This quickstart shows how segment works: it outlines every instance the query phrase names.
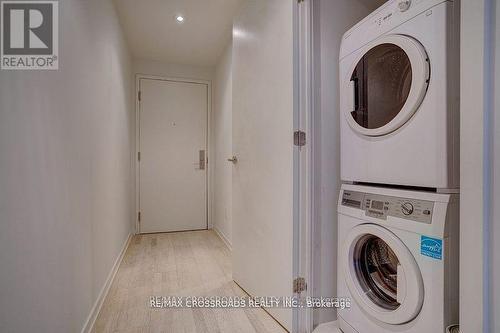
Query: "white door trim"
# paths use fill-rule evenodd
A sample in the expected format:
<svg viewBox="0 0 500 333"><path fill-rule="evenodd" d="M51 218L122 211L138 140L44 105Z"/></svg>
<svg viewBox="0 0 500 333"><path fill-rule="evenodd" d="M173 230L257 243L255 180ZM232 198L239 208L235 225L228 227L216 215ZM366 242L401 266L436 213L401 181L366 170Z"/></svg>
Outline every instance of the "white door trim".
<svg viewBox="0 0 500 333"><path fill-rule="evenodd" d="M492 127L494 110L492 104L494 95L493 86L493 65L494 44L492 39L494 35L494 0L461 0L460 80L461 84L460 99L460 225L460 331L465 332L487 333L494 332L494 327L490 327L495 315L492 311L491 250L491 231L493 220L491 215L493 206L492 195L493 176L492 171L494 154L492 149L494 129ZM476 223L467 223L472 220Z"/></svg>
<svg viewBox="0 0 500 333"><path fill-rule="evenodd" d="M308 0L295 3L294 16L294 119L294 129L306 132L306 144L302 147L294 147L294 259L294 278L303 277L307 284L306 290L299 297L304 298L313 296L313 262L312 258L313 250L313 207L315 198L313 185L314 171L313 153L314 155L313 114L314 107L313 90L314 79L313 74L313 2ZM294 309L293 318L295 332L306 333L313 332L313 308L307 308Z"/></svg>
<svg viewBox="0 0 500 333"><path fill-rule="evenodd" d="M211 131L212 125L212 84L211 80L194 79L170 77L145 74L135 74L135 81L135 143L134 156L132 156L135 162L135 187L134 191L135 195L135 215L134 217L136 234L141 234L138 216L140 209L140 164L138 158L140 143L140 119L139 115L140 109L140 102L139 98L140 86L140 80L145 79L175 82L190 83L203 84L207 86L207 127L206 150L207 157L206 172L206 193L207 229L212 228L212 218L211 220L212 210L211 204L212 202L212 171L211 164L213 160L211 151L212 141L212 135Z"/></svg>

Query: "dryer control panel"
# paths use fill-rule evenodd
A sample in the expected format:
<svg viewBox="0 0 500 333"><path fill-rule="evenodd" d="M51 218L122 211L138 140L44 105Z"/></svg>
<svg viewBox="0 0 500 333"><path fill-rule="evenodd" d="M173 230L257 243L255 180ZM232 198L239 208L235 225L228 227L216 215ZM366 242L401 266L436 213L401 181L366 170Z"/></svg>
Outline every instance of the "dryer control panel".
<svg viewBox="0 0 500 333"><path fill-rule="evenodd" d="M430 224L432 220L434 202L430 201L389 196L360 192L357 191L343 190L342 205L364 210L366 216L368 216L385 220L389 216Z"/></svg>

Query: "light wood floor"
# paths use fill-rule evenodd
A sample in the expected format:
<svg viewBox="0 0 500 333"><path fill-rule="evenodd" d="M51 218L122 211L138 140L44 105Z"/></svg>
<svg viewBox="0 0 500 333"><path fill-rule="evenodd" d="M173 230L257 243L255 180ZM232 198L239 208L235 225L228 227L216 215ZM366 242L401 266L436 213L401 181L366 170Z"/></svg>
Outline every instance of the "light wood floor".
<svg viewBox="0 0 500 333"><path fill-rule="evenodd" d="M154 309L149 306L150 296L247 296L232 280L232 271L230 253L218 236L212 231L189 232L140 235L134 236L127 251L99 315L93 329L93 333L104 332L176 332L195 333L215 332L282 333L287 332L263 310L247 308L241 309L196 309L184 308Z"/></svg>

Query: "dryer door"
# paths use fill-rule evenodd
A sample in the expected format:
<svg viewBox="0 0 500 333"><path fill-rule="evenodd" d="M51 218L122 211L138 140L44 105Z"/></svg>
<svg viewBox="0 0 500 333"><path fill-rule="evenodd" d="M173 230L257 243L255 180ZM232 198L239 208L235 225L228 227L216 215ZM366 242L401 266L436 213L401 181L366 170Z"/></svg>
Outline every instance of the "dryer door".
<svg viewBox="0 0 500 333"><path fill-rule="evenodd" d="M370 136L380 136L393 132L409 120L419 107L425 95L429 83L430 73L429 59L422 45L412 38L401 35L389 35L381 38L363 48L355 59L341 85L343 89L343 97L346 101L342 106L344 114L352 129L363 135Z"/></svg>
<svg viewBox="0 0 500 333"><path fill-rule="evenodd" d="M424 290L422 276L414 257L405 245L389 230L374 224L361 224L352 229L345 240L341 261L345 274L346 283L356 303L371 316L385 323L397 325L411 321L417 316L421 309L424 297Z"/></svg>

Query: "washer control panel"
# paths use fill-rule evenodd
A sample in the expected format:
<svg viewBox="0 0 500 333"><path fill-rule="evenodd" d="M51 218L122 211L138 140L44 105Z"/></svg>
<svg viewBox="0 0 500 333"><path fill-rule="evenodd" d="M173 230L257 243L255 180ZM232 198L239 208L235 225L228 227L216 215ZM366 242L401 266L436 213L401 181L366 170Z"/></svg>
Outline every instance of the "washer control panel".
<svg viewBox="0 0 500 333"><path fill-rule="evenodd" d="M386 3L383 8L378 11L371 19L371 28L383 27L393 21L394 18L400 16L406 16L407 12L411 11L414 7L418 7L418 5L428 0L394 0ZM398 20L402 18L400 18L395 20Z"/></svg>
<svg viewBox="0 0 500 333"><path fill-rule="evenodd" d="M434 202L416 199L388 196L354 191L344 190L342 198L342 205L364 210L366 216L368 216L385 220L389 216L430 224L432 220Z"/></svg>

